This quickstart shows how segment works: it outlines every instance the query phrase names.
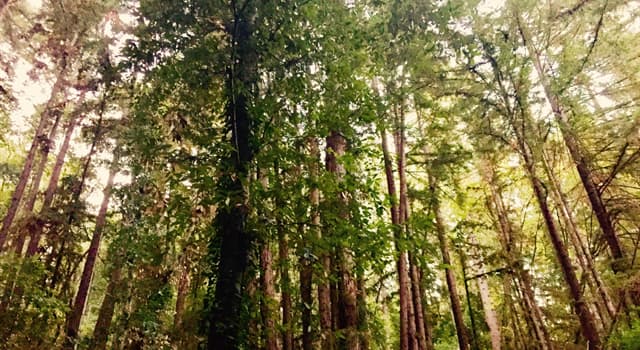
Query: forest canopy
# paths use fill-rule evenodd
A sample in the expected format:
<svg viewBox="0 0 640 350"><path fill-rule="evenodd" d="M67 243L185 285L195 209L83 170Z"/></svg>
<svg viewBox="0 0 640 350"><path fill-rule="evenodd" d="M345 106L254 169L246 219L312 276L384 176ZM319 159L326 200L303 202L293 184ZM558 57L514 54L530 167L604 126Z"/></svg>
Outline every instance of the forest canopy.
<svg viewBox="0 0 640 350"><path fill-rule="evenodd" d="M322 350L640 349L640 67L640 0L272 0L0 0L0 343L0 349L207 349Z"/></svg>

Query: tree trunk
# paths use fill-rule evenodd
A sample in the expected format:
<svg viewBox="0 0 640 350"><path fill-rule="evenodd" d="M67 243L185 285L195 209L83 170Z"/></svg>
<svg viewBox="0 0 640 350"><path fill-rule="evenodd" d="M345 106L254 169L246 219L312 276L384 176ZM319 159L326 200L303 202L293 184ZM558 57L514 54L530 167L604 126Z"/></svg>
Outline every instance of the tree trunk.
<svg viewBox="0 0 640 350"><path fill-rule="evenodd" d="M412 256L413 255L409 255L409 265L411 281L411 290L413 306L415 318L416 332L418 340L418 348L421 350L432 350L433 345L430 332L427 332L428 325L424 314L422 294L420 287L420 274Z"/></svg>
<svg viewBox="0 0 640 350"><path fill-rule="evenodd" d="M320 326L321 349L333 350L335 346L332 329L333 322L332 317L331 293L330 282L331 266L329 253L325 249L321 248L317 253L322 267L321 270L322 275L318 279L318 302ZM320 242L323 239L320 227L321 221L319 210L320 198L320 192L316 184L310 190L311 220L312 230L316 232L316 236ZM316 183L319 175L319 166L318 164L320 157L319 141L315 138L309 140L309 146L312 164L310 168L310 175L314 184Z"/></svg>
<svg viewBox="0 0 640 350"><path fill-rule="evenodd" d="M247 229L246 224L249 213L248 194L245 187L249 180L249 167L254 155L252 143L252 117L249 110L257 86L258 76L258 56L253 35L256 11L254 2L247 2L242 9L234 8L235 18L227 24L226 31L231 43L232 61L226 81L227 102L226 119L226 130L230 132L229 143L232 149L231 154L224 160L221 168L223 172L219 181L219 189L229 195L229 202L218 210L216 221L220 243L211 254L215 255L219 249L219 260L213 298L207 349L230 350L239 348L241 330L245 327L242 318L241 305L244 292L244 277L248 264L249 252L253 239Z"/></svg>
<svg viewBox="0 0 640 350"><path fill-rule="evenodd" d="M289 268L288 257L289 253L287 236L283 231L282 221L278 226L279 232L279 262L280 278L281 298L282 320L282 350L293 350L293 344L292 303L290 291L291 289L291 283L289 273Z"/></svg>
<svg viewBox="0 0 640 350"><path fill-rule="evenodd" d="M488 186L490 191L489 200L490 211L497 220L497 229L500 234L500 240L508 265L516 277L522 284L523 301L525 302L526 306L524 310L531 321L532 330L537 339L542 350L553 349L549 334L544 323L543 315L536 301L535 294L531 282L531 278L529 273L522 265L522 259L516 250L512 250L515 246L513 229L500 191L495 176L494 165L491 160L485 160L480 167L480 172L483 179Z"/></svg>
<svg viewBox="0 0 640 350"><path fill-rule="evenodd" d="M116 293L118 292L121 278L121 267L118 266L113 268L107 288L99 312L91 342L91 349L102 350L106 349L107 342L117 299Z"/></svg>
<svg viewBox="0 0 640 350"><path fill-rule="evenodd" d="M549 207L547 200L546 188L536 174L535 164L531 150L524 137L520 132L515 132L520 152L525 170L531 182L532 187L546 226L548 234L555 252L566 282L568 284L570 295L574 304L575 311L579 319L583 336L587 339L588 343L589 349L601 349L602 345L593 317L588 306L582 298L582 291L566 248L558 231Z"/></svg>
<svg viewBox="0 0 640 350"><path fill-rule="evenodd" d="M182 261L179 267L180 275L178 282L177 289L177 293L175 306L174 323L174 331L178 332L182 332L182 328L183 318L185 308L186 300L190 285L190 264L187 256L187 252L185 251L182 257Z"/></svg>
<svg viewBox="0 0 640 350"><path fill-rule="evenodd" d="M312 307L313 303L312 290L312 282L313 270L309 257L301 256L300 259L300 270L299 274L300 286L301 310L302 342L302 350L313 350L313 334L311 326L312 318Z"/></svg>
<svg viewBox="0 0 640 350"><path fill-rule="evenodd" d="M345 335L344 342L344 347L351 350L360 350L358 331L357 288L357 284L352 272L354 265L352 256L348 247L338 247L336 254L336 260L339 273L339 292L340 313L338 329ZM336 176L337 181L342 181L345 171L339 160L346 152L347 146L347 140L343 135L334 130L326 139L327 144L326 161L326 170ZM340 209L339 216L348 223L349 215L347 209L348 202L346 193L338 193Z"/></svg>
<svg viewBox="0 0 640 350"><path fill-rule="evenodd" d="M501 350L501 339L502 339L500 327L500 323L491 298L488 282L485 275L477 278L477 283L482 305L484 311L485 319L489 329L492 350ZM474 265L478 267L478 264ZM483 266L480 263L479 266Z"/></svg>
<svg viewBox="0 0 640 350"><path fill-rule="evenodd" d="M560 184L552 170L544 154L542 156L544 169L550 181L551 192L554 198L573 244L576 251L576 255L586 275L587 280L592 289L593 293L599 296L605 307L609 319L614 320L616 313L615 306L608 292L607 288L601 278L599 273L596 269L592 258L588 248L582 239L582 235L575 222L567 200L565 195L562 191ZM604 325L605 329L608 326Z"/></svg>
<svg viewBox="0 0 640 350"><path fill-rule="evenodd" d="M539 53L533 46L531 42L531 38L521 21L519 13L514 12L520 34L523 41L531 57L539 79L556 120L559 125L563 139L575 164L584 188L586 192L593 211L596 217L609 248L614 259L612 266L615 272L626 269L626 265L623 252L617 235L615 231L608 211L596 184L593 179L592 172L584 155L584 153L576 137L560 104L559 96L555 94L548 79L548 76L543 67Z"/></svg>
<svg viewBox="0 0 640 350"><path fill-rule="evenodd" d="M73 133L77 125L79 125L84 117L84 114L72 117L66 128L64 139L56 158L49 181L47 188L44 195L42 206L38 215L41 216L49 210L58 186L58 182L60 177ZM26 255L29 257L33 256L37 252L40 239L44 228L40 216L38 219L38 224L32 233L27 249ZM80 104L83 100L81 97Z"/></svg>
<svg viewBox="0 0 640 350"><path fill-rule="evenodd" d="M264 349L269 350L278 350L277 334L276 327L277 326L276 317L277 312L275 308L276 301L272 257L271 249L269 244L265 242L262 248L260 257L261 273L261 283L262 295L261 310L263 329Z"/></svg>
<svg viewBox="0 0 640 350"><path fill-rule="evenodd" d="M31 215L37 199L41 181L47 164L49 152L54 145L54 140L56 136L57 130L62 114L61 112L56 114L53 125L52 125L47 138L40 141L39 152L39 160L32 178L30 191L27 195L23 211L26 216ZM30 224L28 229L20 229L15 244L14 250L17 255L22 255L27 232L35 232L34 224Z"/></svg>
<svg viewBox="0 0 640 350"><path fill-rule="evenodd" d="M34 137L26 158L16 187L12 195L10 203L0 229L0 251L2 251L7 238L8 232L15 218L33 167L34 160L38 147L46 137L45 133L48 125L50 117L53 112L59 94L65 90L65 78L67 70L66 65L61 68L56 81L53 86L50 97L40 117L39 123L36 128Z"/></svg>
<svg viewBox="0 0 640 350"><path fill-rule="evenodd" d="M85 308L94 269L100 245L102 234L106 221L106 216L110 200L113 183L118 167L118 160L116 154L113 161L106 185L104 189L103 199L96 220L93 236L89 248L78 289L72 309L67 319L66 326L66 348L71 349L75 348L75 341L77 337L82 316ZM117 153L118 149L113 152Z"/></svg>
<svg viewBox="0 0 640 350"><path fill-rule="evenodd" d="M448 238L446 234L444 223L440 210L439 201L437 197L437 185L435 177L429 173L429 186L432 199L432 210L435 216L435 227L438 239L443 261L445 268L445 274L451 305L452 312L456 329L459 346L461 350L466 350L470 349L470 345L468 332L464 324L464 320L462 308L459 296L457 290L455 274L451 267L452 263L450 256Z"/></svg>
<svg viewBox="0 0 640 350"><path fill-rule="evenodd" d="M408 289L409 277L407 263L401 243L401 229L399 221L400 214L397 202L398 202L391 158L388 148L387 135L383 129L381 135L381 140L388 194L390 199L390 211L393 228L393 233L396 250L398 256L397 265L399 289L400 309L400 350L408 350L409 348L409 288Z"/></svg>

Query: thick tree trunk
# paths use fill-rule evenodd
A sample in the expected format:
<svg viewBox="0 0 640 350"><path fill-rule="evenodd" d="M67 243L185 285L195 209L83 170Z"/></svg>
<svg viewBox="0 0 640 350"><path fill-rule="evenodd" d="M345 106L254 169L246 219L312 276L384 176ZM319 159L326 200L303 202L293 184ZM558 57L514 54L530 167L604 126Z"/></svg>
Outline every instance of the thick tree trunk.
<svg viewBox="0 0 640 350"><path fill-rule="evenodd" d="M516 12L514 14L517 21L519 32L532 60L539 79L556 120L560 127L563 139L575 164L584 188L587 194L590 203L612 255L615 260L612 266L614 272L626 269L624 255L617 235L615 231L608 211L596 184L593 179L592 172L582 149L576 137L574 132L570 126L566 115L563 110L559 98L552 89L551 84L548 79L548 74L544 70L539 52L534 48L527 30L521 22L520 14Z"/></svg>
<svg viewBox="0 0 640 350"><path fill-rule="evenodd" d="M220 243L211 253L215 255L219 251L219 260L217 274L211 311L210 328L207 349L228 350L240 348L241 331L245 326L242 319L241 305L244 292L244 277L248 264L249 252L253 239L247 229L246 224L249 213L248 194L244 186L249 180L249 167L254 155L252 148L252 117L249 109L257 86L258 53L255 47L254 32L254 22L256 15L255 2L247 1L242 9L234 8L235 18L229 22L226 29L231 45L232 59L226 82L227 99L226 128L230 133L229 141L232 151L221 167L223 173L219 181L220 190L229 195L229 203L218 210L216 221Z"/></svg>
<svg viewBox="0 0 640 350"><path fill-rule="evenodd" d="M106 346L117 299L117 294L121 279L121 268L119 266L113 268L105 294L105 295L100 308L93 335L91 342L91 349L102 350L106 349Z"/></svg>
<svg viewBox="0 0 640 350"><path fill-rule="evenodd" d="M118 160L116 155L113 161L106 185L103 192L103 199L96 220L93 236L89 248L73 307L66 321L66 342L65 347L69 349L75 348L75 341L77 337L82 316L84 312L87 299L101 240L102 234L106 221L106 216L110 200L112 187L118 168Z"/></svg>
<svg viewBox="0 0 640 350"><path fill-rule="evenodd" d="M459 346L461 350L466 350L470 349L470 342L468 332L464 324L464 318L461 304L457 289L455 274L451 267L452 263L450 256L448 237L447 238L444 223L440 210L439 201L437 197L437 185L435 177L429 173L429 186L432 199L431 208L435 216L435 227L438 239L443 261L445 268L445 276L450 299L451 307L455 325Z"/></svg>
<svg viewBox="0 0 640 350"><path fill-rule="evenodd" d="M65 87L65 80L67 69L65 64L61 69L52 89L50 97L40 117L40 119L36 128L34 137L26 158L16 187L12 195L10 203L0 229L0 251L2 251L7 238L8 232L14 220L23 197L26 186L30 176L37 151L42 141L46 139L46 130L58 99L58 95L64 91Z"/></svg>
<svg viewBox="0 0 640 350"><path fill-rule="evenodd" d="M339 273L339 296L340 314L338 328L345 335L344 340L344 347L351 350L360 350L360 345L358 331L357 285L353 271L354 264L352 254L348 247L339 247L336 252L336 261ZM326 167L328 172L333 173L340 182L346 172L339 160L346 152L347 146L347 141L345 137L337 131L332 131L330 135L326 138L327 145L326 160ZM338 193L340 209L339 216L348 223L349 217L346 206L348 205L346 193Z"/></svg>
<svg viewBox="0 0 640 350"><path fill-rule="evenodd" d="M261 272L260 279L262 292L261 307L260 305L263 328L264 350L278 350L277 332L276 328L277 324L276 317L277 312L275 306L277 303L276 298L272 257L270 246L268 243L263 243L260 258Z"/></svg>

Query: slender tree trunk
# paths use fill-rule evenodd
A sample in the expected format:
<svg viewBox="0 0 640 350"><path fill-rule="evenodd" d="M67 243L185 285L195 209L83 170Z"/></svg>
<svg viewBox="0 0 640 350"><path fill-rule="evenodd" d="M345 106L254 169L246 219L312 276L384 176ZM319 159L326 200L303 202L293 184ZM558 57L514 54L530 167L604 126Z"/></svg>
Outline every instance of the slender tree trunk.
<svg viewBox="0 0 640 350"><path fill-rule="evenodd" d="M348 247L339 247L336 253L337 266L339 271L339 284L340 320L338 330L344 333L345 337L344 341L344 345L347 349L354 350L359 350L360 346L358 330L357 284L353 272L353 268L354 264L352 255ZM326 161L326 165L327 171L335 175L338 181L342 181L345 171L339 160L346 152L347 146L347 140L343 135L336 131L332 131L326 140L327 144ZM349 215L347 211L347 197L346 193L340 193L338 198L340 207L340 211L339 216L348 223Z"/></svg>
<svg viewBox="0 0 640 350"><path fill-rule="evenodd" d="M90 245L77 292L71 313L68 316L66 324L66 348L71 349L75 348L75 341L77 337L82 316L84 312L87 299L101 240L102 234L106 221L106 216L110 200L112 187L118 168L118 160L116 155L113 161L106 185L104 189L103 199L96 220L93 236Z"/></svg>
<svg viewBox="0 0 640 350"><path fill-rule="evenodd" d="M333 323L332 314L330 279L331 270L330 255L324 248L320 248L321 250L317 252L322 268L321 267L321 275L318 279L317 286L319 315L321 348L329 350L334 349L335 345L333 337L332 328ZM311 218L312 229L315 233L319 241L323 240L322 234L319 208L320 200L320 192L317 185L313 185L310 192ZM314 184L316 183L319 175L319 164L320 154L319 143L316 138L309 139L309 147L312 165L310 167L310 175Z"/></svg>
<svg viewBox="0 0 640 350"><path fill-rule="evenodd" d="M393 228L395 246L398 254L397 265L399 289L400 309L400 350L408 350L409 348L409 288L408 289L409 277L407 263L401 243L401 229L399 221L400 214L398 206L398 202L392 162L388 147L387 136L383 129L381 135L381 140L388 194L390 199L390 211Z"/></svg>
<svg viewBox="0 0 640 350"><path fill-rule="evenodd" d="M313 335L311 323L312 321L312 307L313 303L312 288L312 281L313 271L310 259L304 255L300 259L300 273L299 271L300 279L301 317L302 335L301 339L302 343L302 350L313 350Z"/></svg>
<svg viewBox="0 0 640 350"><path fill-rule="evenodd" d="M464 324L464 320L462 308L456 285L456 280L454 272L451 267L452 263L450 256L448 239L446 235L444 223L440 210L439 201L437 197L437 185L435 177L429 173L429 182L430 192L432 196L432 209L435 216L435 226L443 261L445 268L445 275L451 304L452 312L456 329L459 346L461 350L465 350L470 349L470 344L468 332Z"/></svg>
<svg viewBox="0 0 640 350"><path fill-rule="evenodd" d="M418 342L418 348L421 350L431 350L433 346L431 336L426 330L428 326L424 314L422 295L420 288L420 280L418 268L414 262L412 255L409 255L409 265L411 281L411 290L413 306L415 318L416 331Z"/></svg>
<svg viewBox="0 0 640 350"><path fill-rule="evenodd" d="M265 350L278 350L277 333L276 328L277 324L276 319L276 313L275 306L276 302L273 266L271 249L269 244L265 242L262 247L260 260L261 270L261 284L262 294L261 311L263 328L264 346Z"/></svg>
<svg viewBox="0 0 640 350"><path fill-rule="evenodd" d="M583 299L581 288L566 248L554 221L548 204L546 188L536 174L535 164L533 160L533 156L530 149L521 133L516 132L516 135L525 170L531 182L535 197L537 201L545 223L547 231L555 252L566 282L569 288L570 295L574 304L575 311L579 319L583 336L587 339L588 343L589 349L602 349L602 344L595 323L593 316L590 311L588 306Z"/></svg>
<svg viewBox="0 0 640 350"><path fill-rule="evenodd" d="M424 321L423 325L424 329L426 342L426 350L433 350L434 348L433 340L434 340L432 328L433 323L429 311L427 303L425 299L426 298L424 278L423 272L416 266L416 270L418 274L418 294L421 300L420 310L421 308Z"/></svg>
<svg viewBox="0 0 640 350"><path fill-rule="evenodd" d="M491 340L492 350L501 350L501 339L502 339L500 327L500 323L491 298L489 286L486 276L482 276L476 279L486 321L488 326Z"/></svg>
<svg viewBox="0 0 640 350"><path fill-rule="evenodd" d="M254 32L254 22L256 15L255 3L250 1L245 3L242 9L234 8L235 18L227 24L226 30L231 44L232 62L226 81L227 100L226 121L226 130L230 132L229 144L232 148L232 152L222 165L223 173L219 181L219 188L229 195L229 203L218 210L216 221L220 243L211 254L220 253L215 286L213 303L211 310L210 329L207 349L224 350L232 350L240 347L240 332L244 327L241 306L244 293L244 277L248 264L249 252L253 239L247 229L246 224L250 210L245 185L249 180L249 166L254 156L252 141L252 118L250 110L251 103L257 87L258 75L258 52L255 47Z"/></svg>
<svg viewBox="0 0 640 350"><path fill-rule="evenodd" d="M41 181L47 164L49 152L54 145L54 140L56 136L57 130L62 114L61 112L55 114L56 115L47 138L40 141L39 154L39 161L36 167L32 178L30 191L27 195L23 211L25 215L31 215L37 199ZM34 232L35 227L32 227L36 224L30 224L28 229L21 229L16 240L14 250L17 255L22 255L25 241L28 232Z"/></svg>
<svg viewBox="0 0 640 350"><path fill-rule="evenodd" d="M508 264L515 276L522 284L523 301L525 302L526 306L524 310L531 322L532 330L538 340L542 350L553 349L549 334L545 325L542 313L536 301L535 294L532 286L530 274L522 265L521 258L517 252L512 249L515 245L512 225L509 219L507 210L505 205L495 177L494 166L491 160L486 160L481 167L480 172L485 182L488 186L490 190L489 200L490 204L490 210L495 218L497 219L500 241Z"/></svg>
<svg viewBox="0 0 640 350"><path fill-rule="evenodd" d="M279 260L280 278L281 296L282 322L282 350L293 350L293 344L292 303L290 291L291 289L291 283L289 273L289 265L288 261L289 257L288 240L286 235L283 231L282 222L279 225L280 234L279 241Z"/></svg>
<svg viewBox="0 0 640 350"><path fill-rule="evenodd" d="M185 308L186 300L190 285L190 264L187 255L186 250L183 254L182 261L179 268L180 274L177 287L177 293L175 306L174 321L174 330L177 332L182 332L182 328L183 318Z"/></svg>
<svg viewBox="0 0 640 350"><path fill-rule="evenodd" d="M65 90L65 79L67 71L66 65L61 68L56 81L54 85L49 99L40 118L39 122L36 128L34 137L26 158L16 187L12 195L10 203L0 229L0 251L2 251L7 238L8 232L15 218L27 184L29 179L38 147L46 137L45 133L59 96Z"/></svg>
<svg viewBox="0 0 640 350"><path fill-rule="evenodd" d="M49 181L47 188L45 192L42 205L39 216L41 216L49 210L58 186L58 182L62 171L66 156L70 146L70 142L74 131L77 125L79 125L84 117L84 115L76 115L70 120L67 125L64 139L56 158ZM42 219L38 217L38 224L32 233L27 249L26 255L30 257L34 255L37 251L41 236L44 229ZM80 103L84 100L81 98Z"/></svg>
<svg viewBox="0 0 640 350"><path fill-rule="evenodd" d="M394 139L396 151L396 157L398 177L399 196L398 209L398 225L402 238L408 238L408 219L409 215L408 196L408 187L406 178L405 129L405 120L404 105L402 101L399 106L395 105L394 114L396 121L396 130L394 134ZM403 263L403 267L406 280L407 299L406 303L408 313L407 318L409 346L410 349L420 349L421 345L426 346L424 334L417 331L423 329L422 325L416 325L416 315L417 311L413 302L410 266L410 256L408 252L401 250Z"/></svg>
<svg viewBox="0 0 640 350"><path fill-rule="evenodd" d="M548 76L543 67L539 52L534 48L527 30L521 21L520 14L514 11L514 15L517 21L518 29L522 39L531 57L539 79L556 120L559 125L564 141L575 164L584 188L587 194L590 203L612 255L615 260L612 266L614 272L626 269L623 252L617 235L615 231L608 211L596 184L593 179L592 172L584 155L584 153L576 137L574 132L570 126L566 115L560 104L560 100L553 90L549 81Z"/></svg>
<svg viewBox="0 0 640 350"><path fill-rule="evenodd" d="M106 349L106 346L117 299L117 294L121 279L121 267L118 266L113 268L105 294L104 298L101 305L91 341L91 349L102 350Z"/></svg>
<svg viewBox="0 0 640 350"><path fill-rule="evenodd" d="M582 235L579 230L575 222L567 200L565 195L562 191L560 184L552 170L544 154L543 153L542 158L545 171L550 181L551 192L557 205L576 251L576 254L586 275L587 280L594 293L600 297L605 307L609 319L614 319L616 314L614 303L609 295L607 288L601 278L599 273L595 267L594 263L588 248L582 239Z"/></svg>

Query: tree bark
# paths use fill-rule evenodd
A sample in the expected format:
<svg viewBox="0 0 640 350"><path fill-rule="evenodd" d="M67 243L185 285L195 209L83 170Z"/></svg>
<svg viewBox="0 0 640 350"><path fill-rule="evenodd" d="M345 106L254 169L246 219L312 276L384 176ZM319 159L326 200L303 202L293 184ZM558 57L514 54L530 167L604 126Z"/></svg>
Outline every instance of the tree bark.
<svg viewBox="0 0 640 350"><path fill-rule="evenodd" d="M26 216L31 215L37 199L41 181L47 164L49 152L54 145L54 140L56 136L57 130L62 113L60 112L56 114L53 124L50 128L48 138L40 140L39 151L39 161L35 169L31 182L31 187L27 195L25 204L22 210ZM34 224L30 224L28 229L21 229L16 240L14 250L17 255L22 255L25 241L28 232L34 232Z"/></svg>
<svg viewBox="0 0 640 350"><path fill-rule="evenodd" d="M67 319L66 326L66 336L65 348L70 349L75 348L75 341L77 337L82 316L84 312L87 299L97 257L101 241L102 234L106 221L106 216L110 200L112 187L118 168L118 160L116 155L113 160L107 182L103 192L103 199L96 220L93 236L89 248L73 307Z"/></svg>
<svg viewBox="0 0 640 350"><path fill-rule="evenodd" d="M190 285L190 265L186 250L183 254L181 263L179 268L180 274L178 281L177 288L177 293L175 306L174 321L174 330L181 333L182 329L183 318L186 302L186 300Z"/></svg>
<svg viewBox="0 0 640 350"><path fill-rule="evenodd" d="M381 135L381 144L384 162L387 189L390 201L390 210L394 240L397 254L398 254L397 265L399 289L400 309L400 350L409 350L409 336L409 290L408 286L409 282L409 276L407 267L407 263L401 241L401 228L399 220L400 214L398 206L398 202L392 162L388 147L387 136L383 128Z"/></svg>
<svg viewBox="0 0 640 350"><path fill-rule="evenodd" d="M354 264L350 250L346 247L338 247L336 254L336 261L339 273L339 294L340 314L338 328L345 336L343 346L351 350L359 350L360 346L358 330L357 285L355 278L352 273ZM342 182L345 170L339 159L346 153L347 145L347 140L340 132L333 130L326 139L327 146L326 159L326 167L328 172L333 173L337 180ZM348 201L346 192L338 193L340 209L339 216L348 223L349 215L347 209Z"/></svg>
<svg viewBox="0 0 640 350"><path fill-rule="evenodd" d="M61 69L53 86L50 97L40 117L40 119L36 128L34 137L26 158L16 187L12 195L10 203L0 229L0 251L2 251L7 238L8 232L14 220L23 197L25 189L31 173L35 157L39 146L46 137L45 135L49 120L57 102L58 96L65 88L65 79L67 71L67 65L64 65Z"/></svg>
<svg viewBox="0 0 640 350"><path fill-rule="evenodd" d="M99 312L91 342L91 349L102 350L106 349L109 333L117 299L117 294L121 279L121 267L119 266L113 268L107 288Z"/></svg>
<svg viewBox="0 0 640 350"><path fill-rule="evenodd" d="M262 247L260 258L261 272L260 278L262 291L261 310L263 329L264 348L267 350L278 350L277 334L276 327L276 312L275 308L276 300L273 268L271 248L269 244L265 242Z"/></svg>
<svg viewBox="0 0 640 350"><path fill-rule="evenodd" d="M238 8L235 2L231 4L235 17L225 26L230 44L231 61L226 81L227 100L226 121L226 129L230 134L229 143L232 149L231 153L221 166L222 174L218 183L220 190L229 195L229 203L218 209L216 220L220 245L210 254L215 255L219 249L219 261L213 299L207 349L232 350L240 347L240 332L244 327L242 318L241 305L244 292L244 277L248 264L249 252L253 239L248 230L246 224L249 212L248 195L244 185L249 181L249 166L254 156L252 141L252 117L250 111L250 106L257 87L258 75L258 55L254 38L256 10L254 2L249 1L244 4L242 9Z"/></svg>
<svg viewBox="0 0 640 350"><path fill-rule="evenodd" d="M279 228L279 264L281 296L281 301L280 305L282 310L282 350L293 350L293 344L292 303L290 290L291 288L291 283L289 273L289 265L288 261L289 257L288 240L286 235L283 231L282 223L280 221Z"/></svg>
<svg viewBox="0 0 640 350"><path fill-rule="evenodd" d="M592 171L584 155L584 152L577 139L574 132L570 126L566 115L560 104L560 99L554 92L548 79L548 76L543 67L539 52L534 48L527 30L521 21L520 14L514 11L515 16L521 37L531 57L539 79L556 120L560 128L563 139L568 150L575 164L590 203L611 253L614 260L612 267L615 272L626 269L626 264L624 261L624 255L617 235L615 231L608 211L605 205L597 186L593 180Z"/></svg>
<svg viewBox="0 0 640 350"><path fill-rule="evenodd" d="M576 255L586 275L587 280L592 289L593 293L599 296L604 306L609 319L614 320L616 313L615 306L601 277L595 266L588 248L582 239L582 235L575 222L566 197L561 188L560 183L553 172L544 154L542 156L544 169L550 181L551 192L567 229L572 242L576 251Z"/></svg>
<svg viewBox="0 0 640 350"><path fill-rule="evenodd" d="M448 238L447 238L443 219L440 211L440 207L437 192L437 179L431 174L429 174L429 184L430 192L432 197L431 208L435 216L435 226L444 265L446 281L449 293L450 302L456 330L459 346L461 350L466 350L470 349L470 344L468 332L464 324L464 318L461 304L457 289L455 274L451 267L452 263L450 256Z"/></svg>
<svg viewBox="0 0 640 350"><path fill-rule="evenodd" d="M531 321L532 330L537 339L542 350L553 349L549 334L544 322L542 313L536 301L535 294L532 286L530 274L522 265L522 259L519 253L513 249L515 245L513 228L496 179L494 168L495 166L491 160L485 160L480 167L480 172L483 179L489 188L489 201L490 211L496 219L500 240L508 265L516 277L522 284L523 301L525 302L526 306L524 310Z"/></svg>
<svg viewBox="0 0 640 350"><path fill-rule="evenodd" d="M321 275L318 279L317 284L321 348L330 350L335 348L335 344L332 329L333 322L332 315L331 292L330 283L331 265L329 252L321 247L317 254L319 258L321 266ZM320 227L321 221L319 210L320 198L320 192L317 185L317 181L319 174L319 166L320 154L319 143L316 138L311 138L309 142L309 146L312 164L310 168L310 175L312 179L313 185L310 192L311 216L311 221L312 229L316 234L319 241L323 239Z"/></svg>
<svg viewBox="0 0 640 350"><path fill-rule="evenodd" d="M42 206L39 212L38 224L35 228L31 235L26 254L29 257L33 256L37 251L41 236L44 229L43 224L40 217L50 209L55 194L57 189L60 176L61 175L67 153L69 149L72 136L76 126L80 124L84 117L84 114L72 117L67 125L64 139L56 158L49 181L47 188L44 195ZM80 104L83 100L81 97Z"/></svg>

